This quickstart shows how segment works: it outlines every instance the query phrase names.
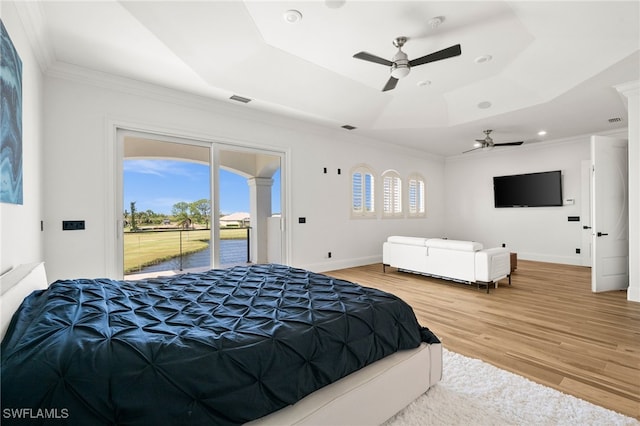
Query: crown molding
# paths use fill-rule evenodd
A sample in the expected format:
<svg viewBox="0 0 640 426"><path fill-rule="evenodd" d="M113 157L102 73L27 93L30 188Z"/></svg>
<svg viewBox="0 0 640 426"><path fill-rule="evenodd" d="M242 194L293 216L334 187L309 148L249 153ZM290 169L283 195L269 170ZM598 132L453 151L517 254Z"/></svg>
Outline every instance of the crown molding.
<svg viewBox="0 0 640 426"><path fill-rule="evenodd" d="M51 44L46 23L45 15L40 2L13 2L19 18L25 31L28 40L33 50L36 59L42 72L45 74L56 60L54 51Z"/></svg>
<svg viewBox="0 0 640 426"><path fill-rule="evenodd" d="M632 81L620 84L613 86L618 92L625 95L625 96L629 96L631 94L637 94L640 90L640 80L634 80L636 81Z"/></svg>
<svg viewBox="0 0 640 426"><path fill-rule="evenodd" d="M631 81L613 86L621 97L626 107L628 108L628 99L633 96L638 96L640 93L640 80Z"/></svg>

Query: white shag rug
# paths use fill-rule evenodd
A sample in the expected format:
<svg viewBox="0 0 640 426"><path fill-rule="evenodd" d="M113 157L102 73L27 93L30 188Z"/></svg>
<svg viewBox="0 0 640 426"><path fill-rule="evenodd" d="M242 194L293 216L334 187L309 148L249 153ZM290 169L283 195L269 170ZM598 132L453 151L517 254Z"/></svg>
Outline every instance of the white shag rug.
<svg viewBox="0 0 640 426"><path fill-rule="evenodd" d="M470 425L595 425L640 425L639 421L531 381L525 378L493 366L480 360L471 358L443 349L443 379L398 414L386 422L383 426Z"/></svg>

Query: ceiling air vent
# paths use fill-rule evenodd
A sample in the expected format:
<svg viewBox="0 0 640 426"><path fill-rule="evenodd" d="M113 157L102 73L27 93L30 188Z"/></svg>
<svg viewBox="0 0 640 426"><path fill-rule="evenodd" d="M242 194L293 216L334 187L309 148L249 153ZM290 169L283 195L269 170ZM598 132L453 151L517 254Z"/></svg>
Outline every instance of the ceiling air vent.
<svg viewBox="0 0 640 426"><path fill-rule="evenodd" d="M344 126L340 126L344 129L348 130L352 130L356 129L356 127L349 125L342 125Z"/></svg>
<svg viewBox="0 0 640 426"><path fill-rule="evenodd" d="M229 98L232 100L244 103L247 103L251 101L252 99L247 98L237 95L233 95Z"/></svg>
<svg viewBox="0 0 640 426"><path fill-rule="evenodd" d="M613 117L615 118L610 118L609 117L608 122L611 123L621 122L623 120L619 117Z"/></svg>

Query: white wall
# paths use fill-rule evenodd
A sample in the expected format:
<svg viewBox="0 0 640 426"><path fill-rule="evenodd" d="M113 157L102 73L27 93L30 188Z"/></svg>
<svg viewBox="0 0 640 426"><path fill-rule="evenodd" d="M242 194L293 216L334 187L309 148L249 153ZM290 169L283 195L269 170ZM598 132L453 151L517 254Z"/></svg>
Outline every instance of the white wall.
<svg viewBox="0 0 640 426"><path fill-rule="evenodd" d="M46 79L45 124L47 138L45 146L45 254L49 279L116 275L111 268L116 229L111 189L114 185L115 172L109 159L114 157L113 135L109 130L111 123L127 123L139 130L161 129L174 135L287 151L290 158L290 171L284 178L290 185L289 201L290 265L321 271L381 261L381 244L389 234L440 235L444 228L444 162L415 152L406 152L359 137L357 131L333 130L260 113L249 105L224 104L108 76L100 76L71 68L50 73ZM410 172L420 172L427 180L429 216L425 219L353 220L349 216L350 196L349 169L362 161L380 173L389 168L397 169L405 178ZM86 220L86 231L61 231L61 220ZM306 217L306 224L298 224L298 217ZM322 173L325 166L330 173ZM331 250L332 258L326 256Z"/></svg>
<svg viewBox="0 0 640 426"><path fill-rule="evenodd" d="M589 137L585 136L571 140L543 142L511 148L495 148L491 151L447 159L445 177L446 233L449 238L460 239L469 239L481 242L487 247L495 247L505 243L510 250L518 253L518 257L523 259L581 265L580 255L576 253L576 248L581 248L583 231L581 222L568 222L568 216L581 216L582 204L589 201L581 199L582 177L582 160L590 160ZM563 198L575 198L575 204L558 207L517 208L494 208L492 177L496 176L546 171L561 170L563 175Z"/></svg>
<svg viewBox="0 0 640 426"><path fill-rule="evenodd" d="M40 230L40 221L42 217L42 95L42 74L28 41L25 30L15 5L11 2L0 2L0 16L22 61L23 106L22 117L23 141L23 205L0 203L0 273L24 263L44 261L43 234Z"/></svg>

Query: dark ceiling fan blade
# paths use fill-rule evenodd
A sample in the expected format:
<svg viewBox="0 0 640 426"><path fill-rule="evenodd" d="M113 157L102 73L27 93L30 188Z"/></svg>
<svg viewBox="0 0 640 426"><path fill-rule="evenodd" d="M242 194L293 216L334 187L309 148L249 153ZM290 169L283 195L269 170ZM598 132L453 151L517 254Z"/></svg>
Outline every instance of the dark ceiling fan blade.
<svg viewBox="0 0 640 426"><path fill-rule="evenodd" d="M388 66L392 66L393 64L391 61L363 51L363 52L356 53L353 57L359 59L384 65Z"/></svg>
<svg viewBox="0 0 640 426"><path fill-rule="evenodd" d="M498 143L494 143L494 146L516 146L521 145L525 142L523 141L518 141L514 142Z"/></svg>
<svg viewBox="0 0 640 426"><path fill-rule="evenodd" d="M477 142L484 143L486 142L486 139L476 139L475 141Z"/></svg>
<svg viewBox="0 0 640 426"><path fill-rule="evenodd" d="M475 148L465 151L463 151L463 155L465 153L471 152L476 150L485 148L484 146L480 146L480 147Z"/></svg>
<svg viewBox="0 0 640 426"><path fill-rule="evenodd" d="M382 90L383 92L386 91L394 89L396 86L398 81L399 80L393 77L390 77L389 79Z"/></svg>
<svg viewBox="0 0 640 426"><path fill-rule="evenodd" d="M409 61L409 65L411 67L420 65L449 58L461 55L461 48L460 44L458 44L419 58L414 59Z"/></svg>

